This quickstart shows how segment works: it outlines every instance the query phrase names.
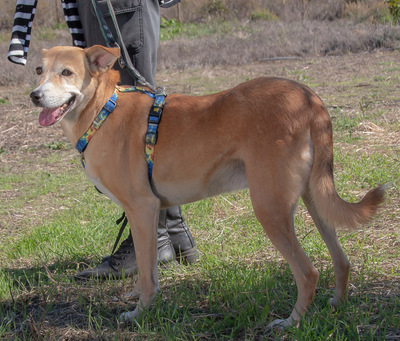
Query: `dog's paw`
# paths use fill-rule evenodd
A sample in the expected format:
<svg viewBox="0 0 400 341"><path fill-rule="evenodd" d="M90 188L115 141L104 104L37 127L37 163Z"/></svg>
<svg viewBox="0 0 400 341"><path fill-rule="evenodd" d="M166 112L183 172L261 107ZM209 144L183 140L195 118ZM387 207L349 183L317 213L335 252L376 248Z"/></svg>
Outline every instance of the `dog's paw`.
<svg viewBox="0 0 400 341"><path fill-rule="evenodd" d="M338 304L338 300L334 297L329 299L329 304L331 307L336 308L337 304Z"/></svg>
<svg viewBox="0 0 400 341"><path fill-rule="evenodd" d="M278 329L282 330L291 326L291 323L286 320L288 319L277 319L268 324L267 329Z"/></svg>
<svg viewBox="0 0 400 341"><path fill-rule="evenodd" d="M271 330L275 329L282 330L295 326L299 326L298 325L299 322L294 320L290 317L286 319L277 319L268 324L267 329L267 330Z"/></svg>
<svg viewBox="0 0 400 341"><path fill-rule="evenodd" d="M122 322L130 322L137 318L139 315L139 308L137 307L136 306L135 310L128 312L122 313L119 317L119 321Z"/></svg>
<svg viewBox="0 0 400 341"><path fill-rule="evenodd" d="M335 296L330 299L329 298L329 303L332 308L337 308L344 300L344 298L342 297L338 297L335 295L333 295Z"/></svg>
<svg viewBox="0 0 400 341"><path fill-rule="evenodd" d="M135 290L134 290L130 292L125 294L120 294L112 298L114 302L120 301L125 302L130 301L136 299L138 299L140 296L140 292Z"/></svg>

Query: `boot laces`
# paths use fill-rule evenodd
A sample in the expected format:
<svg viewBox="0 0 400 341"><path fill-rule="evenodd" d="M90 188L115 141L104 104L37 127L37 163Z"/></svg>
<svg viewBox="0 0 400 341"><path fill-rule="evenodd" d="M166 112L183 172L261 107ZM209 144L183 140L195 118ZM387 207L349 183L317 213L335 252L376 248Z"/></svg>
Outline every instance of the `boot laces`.
<svg viewBox="0 0 400 341"><path fill-rule="evenodd" d="M110 256L109 261L110 266L111 266L115 271L117 266L118 267L122 265L122 261L126 259L126 255L131 253L131 248L133 247L133 243L132 242L128 240L124 240L121 244L120 246L115 253Z"/></svg>

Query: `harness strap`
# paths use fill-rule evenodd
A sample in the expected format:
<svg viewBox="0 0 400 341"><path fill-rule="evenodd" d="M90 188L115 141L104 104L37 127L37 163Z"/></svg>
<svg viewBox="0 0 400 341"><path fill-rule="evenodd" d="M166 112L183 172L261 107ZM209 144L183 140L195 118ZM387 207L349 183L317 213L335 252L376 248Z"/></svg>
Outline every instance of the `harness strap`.
<svg viewBox="0 0 400 341"><path fill-rule="evenodd" d="M145 154L148 167L148 173L149 181L151 181L152 177L154 158L155 150L155 146L157 142L158 134L158 127L161 120L161 117L163 110L165 102L165 95L156 95L155 100L150 111L148 118L148 127L147 132L145 136Z"/></svg>
<svg viewBox="0 0 400 341"><path fill-rule="evenodd" d="M116 89L120 92L142 92L155 100L150 110L148 118L148 125L145 137L145 156L148 167L148 173L149 181L151 181L152 177L155 150L155 146L157 142L158 132L158 126L160 122L165 102L166 95L162 94L156 94L144 88L135 86L126 88L117 86ZM104 122L108 116L114 109L116 105L117 95L116 90L96 117L88 129L78 141L75 147L81 155L81 162L84 169L85 167L85 161L83 153L91 139Z"/></svg>
<svg viewBox="0 0 400 341"><path fill-rule="evenodd" d="M126 87L116 86L116 89L120 92L141 92L147 95L152 98L155 98L156 96L157 95L153 92L142 87L136 86Z"/></svg>
<svg viewBox="0 0 400 341"><path fill-rule="evenodd" d="M158 126L160 122L165 102L166 94L156 94L144 88L136 86L135 86L125 88L121 87L117 87L117 90L121 92L131 92L136 91L141 92L146 94L152 98L154 98L154 102L150 111L148 118L148 127L147 132L145 136L145 152L146 160L148 167L148 173L149 181L151 181L152 177L154 158L155 150L155 146L157 142L158 132Z"/></svg>
<svg viewBox="0 0 400 341"><path fill-rule="evenodd" d="M105 105L96 117L88 129L84 134L78 141L75 147L79 152L82 156L81 159L83 168L85 168L85 165L83 156L83 152L86 148L89 142L94 135L104 122L108 116L114 109L116 104L117 95L115 91L113 94Z"/></svg>

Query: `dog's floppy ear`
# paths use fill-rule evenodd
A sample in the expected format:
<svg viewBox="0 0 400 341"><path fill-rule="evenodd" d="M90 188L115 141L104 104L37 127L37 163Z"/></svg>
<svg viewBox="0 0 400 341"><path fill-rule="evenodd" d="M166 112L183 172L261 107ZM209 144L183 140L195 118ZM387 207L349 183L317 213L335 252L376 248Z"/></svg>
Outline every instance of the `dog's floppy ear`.
<svg viewBox="0 0 400 341"><path fill-rule="evenodd" d="M113 65L117 59L120 55L120 48L109 48L98 45L96 45L86 49L86 54L89 62L90 68L92 72L97 72L102 73L108 71Z"/></svg>

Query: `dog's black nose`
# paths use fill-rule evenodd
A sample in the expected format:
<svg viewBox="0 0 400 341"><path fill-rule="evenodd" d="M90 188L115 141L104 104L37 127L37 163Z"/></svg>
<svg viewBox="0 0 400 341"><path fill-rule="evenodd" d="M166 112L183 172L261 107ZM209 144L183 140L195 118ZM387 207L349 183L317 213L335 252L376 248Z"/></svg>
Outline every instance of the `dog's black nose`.
<svg viewBox="0 0 400 341"><path fill-rule="evenodd" d="M30 93L30 97L33 103L35 104L39 104L40 100L43 98L43 93L40 91L33 91Z"/></svg>

